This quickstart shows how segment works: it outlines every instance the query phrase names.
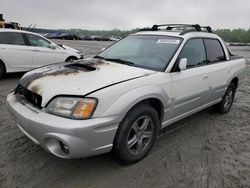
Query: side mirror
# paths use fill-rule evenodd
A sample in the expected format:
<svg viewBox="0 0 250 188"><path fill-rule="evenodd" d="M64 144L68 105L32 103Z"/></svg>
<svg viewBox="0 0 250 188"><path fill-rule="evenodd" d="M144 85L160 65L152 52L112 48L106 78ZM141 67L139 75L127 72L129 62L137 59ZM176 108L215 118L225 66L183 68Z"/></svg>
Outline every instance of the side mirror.
<svg viewBox="0 0 250 188"><path fill-rule="evenodd" d="M57 45L53 43L50 43L50 46L48 46L52 49L56 49L57 47Z"/></svg>
<svg viewBox="0 0 250 188"><path fill-rule="evenodd" d="M178 67L179 67L180 71L186 70L187 66L187 58L184 58L180 59Z"/></svg>

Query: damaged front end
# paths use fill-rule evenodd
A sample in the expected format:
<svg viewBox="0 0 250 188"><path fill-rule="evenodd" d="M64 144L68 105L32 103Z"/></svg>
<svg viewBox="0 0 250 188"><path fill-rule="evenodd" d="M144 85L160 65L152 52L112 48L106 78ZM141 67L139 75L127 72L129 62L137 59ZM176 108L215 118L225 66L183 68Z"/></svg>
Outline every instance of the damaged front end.
<svg viewBox="0 0 250 188"><path fill-rule="evenodd" d="M64 63L56 64L40 68L32 71L24 75L22 79L19 82L19 83L14 92L15 95L18 95L22 97L37 108L42 108L42 100L41 91L40 91L42 88L35 84L31 84L35 81L39 79L47 77L51 77L51 79L53 79L52 77L61 76L76 75L80 73L81 72L88 72L95 71L98 67L97 65L105 63L99 60L95 61L86 61L85 59L84 63L82 62L77 62L69 64L68 63Z"/></svg>
<svg viewBox="0 0 250 188"><path fill-rule="evenodd" d="M78 158L95 155L102 153L109 152L112 148L113 141L120 119L118 114L110 116L94 116L100 107L103 99L99 97L95 96L95 92L112 86L124 82L153 74L155 71L124 65L94 58L95 59L88 59L71 63L59 63L35 69L25 74L21 79L15 91L9 94L7 98L7 106L9 110L15 118L18 126L25 135L48 151L61 158Z"/></svg>

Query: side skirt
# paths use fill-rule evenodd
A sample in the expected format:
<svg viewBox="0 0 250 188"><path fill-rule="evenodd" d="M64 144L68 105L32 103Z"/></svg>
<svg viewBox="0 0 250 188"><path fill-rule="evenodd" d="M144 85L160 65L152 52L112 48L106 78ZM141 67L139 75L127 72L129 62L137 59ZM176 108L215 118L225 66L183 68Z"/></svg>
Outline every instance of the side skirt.
<svg viewBox="0 0 250 188"><path fill-rule="evenodd" d="M189 116L198 112L211 106L218 103L223 99L221 98L219 99L218 99L209 103L206 104L202 106L187 112L183 114L173 118L162 123L162 127L160 128L164 128L171 124L172 124L180 120Z"/></svg>

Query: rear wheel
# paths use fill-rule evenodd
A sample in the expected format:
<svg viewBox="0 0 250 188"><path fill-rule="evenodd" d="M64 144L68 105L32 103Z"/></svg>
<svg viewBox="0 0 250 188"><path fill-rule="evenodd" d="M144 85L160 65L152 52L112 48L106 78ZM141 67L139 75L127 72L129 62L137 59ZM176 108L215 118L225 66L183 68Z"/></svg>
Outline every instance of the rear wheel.
<svg viewBox="0 0 250 188"><path fill-rule="evenodd" d="M3 64L3 63L0 62L0 78L2 78L4 76L5 72L5 68Z"/></svg>
<svg viewBox="0 0 250 188"><path fill-rule="evenodd" d="M144 158L148 153L151 149L157 137L160 125L159 121L159 117L156 110L152 107L146 104L142 104L132 109L126 116L120 125L114 142L114 150L119 159L125 164L129 164L137 162Z"/></svg>
<svg viewBox="0 0 250 188"><path fill-rule="evenodd" d="M227 89L226 92L223 97L220 103L216 104L214 107L216 111L222 114L229 112L233 103L235 94L236 88L234 83L230 83L230 84Z"/></svg>

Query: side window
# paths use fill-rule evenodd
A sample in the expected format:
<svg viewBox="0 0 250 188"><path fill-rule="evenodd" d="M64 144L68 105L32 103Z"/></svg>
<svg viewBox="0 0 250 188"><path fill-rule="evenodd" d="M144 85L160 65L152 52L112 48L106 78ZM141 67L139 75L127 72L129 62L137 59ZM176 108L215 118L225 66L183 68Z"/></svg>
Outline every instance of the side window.
<svg viewBox="0 0 250 188"><path fill-rule="evenodd" d="M44 47L48 47L50 46L50 42L44 39L43 38L36 35L28 34L26 34L26 35L31 46Z"/></svg>
<svg viewBox="0 0 250 188"><path fill-rule="evenodd" d="M18 45L25 45L25 43L22 33L8 32L0 32L0 44Z"/></svg>
<svg viewBox="0 0 250 188"><path fill-rule="evenodd" d="M206 64L206 54L204 44L202 39L192 39L188 41L187 42L183 48L179 56L179 60L182 58L187 58L187 68L198 66L205 64Z"/></svg>
<svg viewBox="0 0 250 188"><path fill-rule="evenodd" d="M207 57L208 63L212 63L221 61L225 61L226 59L224 52L224 51L220 42L216 39L204 39L205 47L206 47Z"/></svg>

